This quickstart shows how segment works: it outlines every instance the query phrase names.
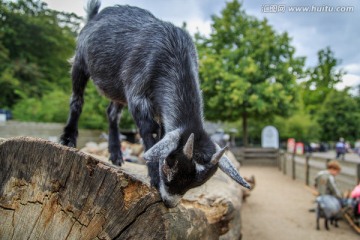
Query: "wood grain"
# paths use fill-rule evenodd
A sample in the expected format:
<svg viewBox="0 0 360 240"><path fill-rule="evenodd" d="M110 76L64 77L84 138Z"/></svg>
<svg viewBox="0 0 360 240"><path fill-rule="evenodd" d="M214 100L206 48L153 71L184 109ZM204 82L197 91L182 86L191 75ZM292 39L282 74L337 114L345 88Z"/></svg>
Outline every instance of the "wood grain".
<svg viewBox="0 0 360 240"><path fill-rule="evenodd" d="M199 188L191 190L184 198L177 208L169 209L164 206L156 190L150 187L145 167L128 163L123 167L118 167L72 148L65 147L51 142L39 139L26 137L19 137L0 140L0 239L153 239L239 239L241 234L240 225L241 189L221 173L217 173L208 183Z"/></svg>

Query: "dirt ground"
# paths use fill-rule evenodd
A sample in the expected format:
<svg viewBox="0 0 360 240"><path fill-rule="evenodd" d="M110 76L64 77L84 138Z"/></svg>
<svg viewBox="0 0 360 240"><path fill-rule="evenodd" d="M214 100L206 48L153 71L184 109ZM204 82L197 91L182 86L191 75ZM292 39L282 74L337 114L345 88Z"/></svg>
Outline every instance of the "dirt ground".
<svg viewBox="0 0 360 240"><path fill-rule="evenodd" d="M323 219L320 222L320 231L316 230L315 226L315 213L307 211L315 206L313 202L314 197L304 184L298 181L294 181L288 176L283 175L277 168L273 167L251 166L244 166L239 170L242 176L256 175L256 186L249 197L243 205L242 210L242 226L243 240L255 240L259 239L264 240L321 240L325 239L340 240L359 240L360 236L356 234L344 220L339 222L339 228L330 225L330 231L325 231Z"/></svg>

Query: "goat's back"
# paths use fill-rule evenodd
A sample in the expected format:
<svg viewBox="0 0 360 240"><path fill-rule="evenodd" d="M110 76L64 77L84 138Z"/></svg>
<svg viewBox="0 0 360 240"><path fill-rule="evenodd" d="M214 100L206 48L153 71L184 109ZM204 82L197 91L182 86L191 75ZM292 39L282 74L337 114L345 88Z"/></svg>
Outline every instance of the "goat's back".
<svg viewBox="0 0 360 240"><path fill-rule="evenodd" d="M168 22L161 21L145 10L136 7L124 6L117 6L104 9L89 20L80 33L78 40L76 57L83 62L89 74L100 91L110 99L120 102L128 102L130 97L152 95L148 92L158 92L155 102L169 101L173 98L178 100L173 103L178 108L183 107L193 101L198 104L191 103L192 112L202 115L200 107L202 103L197 78L197 54L193 41L188 33ZM181 99L189 99L186 101L177 101ZM174 97L181 93L182 97Z"/></svg>

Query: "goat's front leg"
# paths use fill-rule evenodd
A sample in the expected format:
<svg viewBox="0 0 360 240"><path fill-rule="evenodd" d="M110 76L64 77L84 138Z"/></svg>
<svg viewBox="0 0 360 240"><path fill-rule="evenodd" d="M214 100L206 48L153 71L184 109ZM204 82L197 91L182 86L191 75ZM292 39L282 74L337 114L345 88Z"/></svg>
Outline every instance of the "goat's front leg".
<svg viewBox="0 0 360 240"><path fill-rule="evenodd" d="M320 210L321 212L320 207L318 202L316 209L316 229L319 230L320 230L320 224L319 226L320 217L320 213L321 215Z"/></svg>
<svg viewBox="0 0 360 240"><path fill-rule="evenodd" d="M329 221L327 217L325 217L324 220L325 229L328 230L329 230L328 221Z"/></svg>
<svg viewBox="0 0 360 240"><path fill-rule="evenodd" d="M154 116L150 113L154 112L149 108L144 110L145 106L150 106L150 104L144 100L140 101L129 102L129 108L135 121L138 128L144 144L145 146L145 151L149 150L153 146L160 140L161 136L161 126L154 120ZM155 161L147 162L148 169L148 173L150 177L151 181L151 185L157 188L159 187L159 180L160 182L159 173L159 159L155 159Z"/></svg>
<svg viewBox="0 0 360 240"><path fill-rule="evenodd" d="M153 146L160 140L161 134L161 128L160 124L156 122L153 114L154 110L152 109L150 101L146 98L135 97L129 101L128 106L129 104L129 109L138 128L145 147L145 151L149 150Z"/></svg>
<svg viewBox="0 0 360 240"><path fill-rule="evenodd" d="M109 143L108 150L109 148L110 157L109 159L111 160L113 164L121 166L120 165L125 162L124 161L122 155L120 144L119 134L119 130L118 128L120 120L121 112L123 108L123 105L119 103L111 102L107 109L107 114L109 125L109 137L108 141Z"/></svg>
<svg viewBox="0 0 360 240"><path fill-rule="evenodd" d="M159 124L157 123L153 120L148 120L150 121L141 121L141 125L138 125L140 129L140 135L142 136L145 147L145 152L158 142L160 137L160 133ZM162 159L155 159L155 161L147 162L148 172L149 178L150 176L150 181L151 185L158 189L159 189L160 176L159 175L159 161Z"/></svg>

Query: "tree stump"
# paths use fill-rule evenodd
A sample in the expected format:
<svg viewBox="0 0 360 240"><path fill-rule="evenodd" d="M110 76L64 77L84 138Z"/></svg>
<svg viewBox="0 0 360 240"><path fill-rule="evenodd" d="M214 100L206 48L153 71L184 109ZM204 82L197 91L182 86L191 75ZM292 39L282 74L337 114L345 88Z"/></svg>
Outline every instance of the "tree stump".
<svg viewBox="0 0 360 240"><path fill-rule="evenodd" d="M237 239L241 238L240 223L240 212L242 192L240 187L220 171L204 185L188 192L184 197L178 207L169 209L164 206L156 189L150 187L146 172L146 166L127 163L122 167L118 167L71 148L44 140L26 137L0 139L0 239L164 239Z"/></svg>

